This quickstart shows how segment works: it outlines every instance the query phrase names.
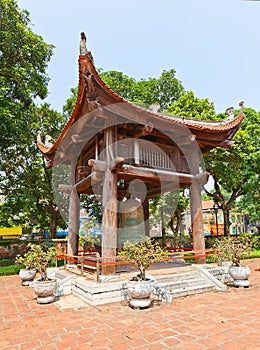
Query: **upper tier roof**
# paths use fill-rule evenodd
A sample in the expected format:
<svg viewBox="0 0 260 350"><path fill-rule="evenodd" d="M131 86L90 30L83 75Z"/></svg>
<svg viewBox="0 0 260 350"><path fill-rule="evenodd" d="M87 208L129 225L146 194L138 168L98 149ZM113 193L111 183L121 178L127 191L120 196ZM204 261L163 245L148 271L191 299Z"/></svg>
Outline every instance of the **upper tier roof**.
<svg viewBox="0 0 260 350"><path fill-rule="evenodd" d="M124 99L107 86L100 77L95 67L91 53L86 51L84 55L80 55L78 60L79 64L79 83L77 100L73 111L70 118L64 127L60 135L53 144L44 144L38 137L37 145L41 152L49 159L54 159L56 151L64 139L68 136L69 132L77 123L80 124L80 133L84 129L95 128L99 131L105 128L109 118L113 119L118 118L118 123L134 123L146 125L148 122L152 123L154 128L163 132L179 135L182 128L189 129L190 134L194 134L203 153L215 147L230 147L232 144L231 140L238 129L244 117L243 108L243 103L240 103L241 109L239 113L236 117L229 117L220 122L213 122L187 119L181 116L175 116L158 113L138 106Z"/></svg>

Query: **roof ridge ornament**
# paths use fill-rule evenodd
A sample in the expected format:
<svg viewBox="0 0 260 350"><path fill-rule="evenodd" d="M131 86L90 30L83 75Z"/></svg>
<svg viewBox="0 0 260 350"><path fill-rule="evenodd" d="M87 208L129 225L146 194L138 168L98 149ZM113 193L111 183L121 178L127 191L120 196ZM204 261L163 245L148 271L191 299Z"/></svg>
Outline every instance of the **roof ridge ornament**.
<svg viewBox="0 0 260 350"><path fill-rule="evenodd" d="M244 112L244 101L241 101L239 104L240 108L240 112Z"/></svg>
<svg viewBox="0 0 260 350"><path fill-rule="evenodd" d="M230 107L226 109L225 114L228 115L228 119L233 119L234 117L234 107Z"/></svg>
<svg viewBox="0 0 260 350"><path fill-rule="evenodd" d="M86 55L87 53L87 48L86 44L87 42L87 38L84 32L81 32L80 48L80 55Z"/></svg>

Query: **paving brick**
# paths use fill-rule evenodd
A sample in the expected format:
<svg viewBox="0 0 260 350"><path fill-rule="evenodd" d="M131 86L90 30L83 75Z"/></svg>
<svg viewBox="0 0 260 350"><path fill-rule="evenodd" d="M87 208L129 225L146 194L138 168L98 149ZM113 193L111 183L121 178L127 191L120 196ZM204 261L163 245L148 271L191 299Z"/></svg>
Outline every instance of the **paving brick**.
<svg viewBox="0 0 260 350"><path fill-rule="evenodd" d="M152 308L145 310L133 310L126 305L117 303L95 307L87 306L88 307L63 309L56 303L41 306L36 303L34 291L30 288L22 287L18 276L11 276L0 278L0 310L1 316L0 333L0 350L11 350L33 349L42 350L78 350L82 349L87 350L161 350L166 349L187 350L260 350L260 272L253 269L260 265L260 259L253 259L249 261L251 268L251 284L248 289L240 288L229 288L227 292L213 292L176 299L170 304L154 304Z"/></svg>
<svg viewBox="0 0 260 350"><path fill-rule="evenodd" d="M33 340L33 341L22 344L21 345L21 350L34 349L42 345L40 341L38 340Z"/></svg>

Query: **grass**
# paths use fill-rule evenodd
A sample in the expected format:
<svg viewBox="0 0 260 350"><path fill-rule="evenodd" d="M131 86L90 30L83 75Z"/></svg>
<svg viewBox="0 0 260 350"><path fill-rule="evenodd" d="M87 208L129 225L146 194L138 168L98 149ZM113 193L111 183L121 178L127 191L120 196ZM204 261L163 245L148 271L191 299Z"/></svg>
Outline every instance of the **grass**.
<svg viewBox="0 0 260 350"><path fill-rule="evenodd" d="M252 251L249 256L244 259L245 260L247 259L260 258L260 249L256 249ZM217 256L215 255L210 255L206 257L206 263L216 263L217 261ZM194 263L194 258L186 258L185 261L186 262L190 263Z"/></svg>
<svg viewBox="0 0 260 350"><path fill-rule="evenodd" d="M260 249L255 249L257 250L254 250L250 253L249 258L249 259L256 258L260 258Z"/></svg>
<svg viewBox="0 0 260 350"><path fill-rule="evenodd" d="M10 266L4 266L0 267L0 276L4 276L11 275L19 274L19 272L21 268L21 266L12 265Z"/></svg>

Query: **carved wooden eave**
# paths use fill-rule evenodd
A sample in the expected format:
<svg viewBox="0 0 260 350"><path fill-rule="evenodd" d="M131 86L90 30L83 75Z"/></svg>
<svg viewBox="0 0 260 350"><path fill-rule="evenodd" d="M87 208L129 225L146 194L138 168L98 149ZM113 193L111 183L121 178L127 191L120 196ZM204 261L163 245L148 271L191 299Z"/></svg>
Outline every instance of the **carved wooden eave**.
<svg viewBox="0 0 260 350"><path fill-rule="evenodd" d="M101 79L94 65L91 54L87 53L79 56L79 84L77 100L72 114L60 135L50 148L46 147L42 142L37 142L38 147L45 156L47 160L47 165L52 167L54 158L59 159L59 163L66 162L73 153L73 147L78 143L84 143L84 140L89 140L94 134L104 130L108 122L124 125L124 124L133 123L135 131L130 136L137 138L145 134L144 126L151 124L153 129L150 135L158 139L162 138L162 142L167 143L167 137L174 140L177 139L177 144L188 142L187 138L195 138L203 154L204 153L215 147L232 147L232 138L238 129L244 117L243 108L242 103L240 113L234 118L227 118L220 122L212 122L186 119L186 118L158 113L140 107L124 99L109 88ZM127 129L132 129L128 124ZM140 124L140 129L135 127Z"/></svg>

